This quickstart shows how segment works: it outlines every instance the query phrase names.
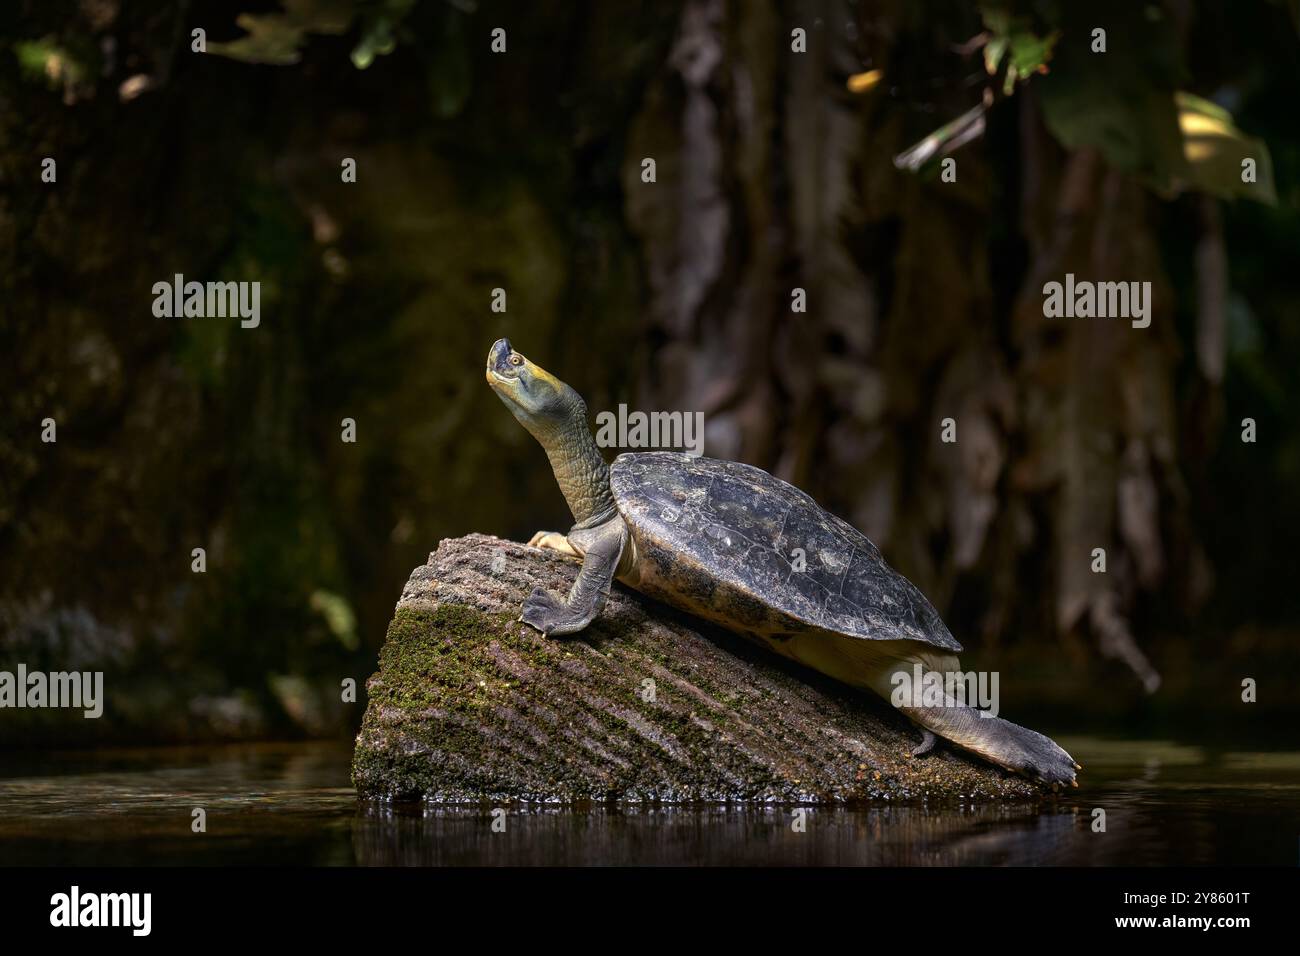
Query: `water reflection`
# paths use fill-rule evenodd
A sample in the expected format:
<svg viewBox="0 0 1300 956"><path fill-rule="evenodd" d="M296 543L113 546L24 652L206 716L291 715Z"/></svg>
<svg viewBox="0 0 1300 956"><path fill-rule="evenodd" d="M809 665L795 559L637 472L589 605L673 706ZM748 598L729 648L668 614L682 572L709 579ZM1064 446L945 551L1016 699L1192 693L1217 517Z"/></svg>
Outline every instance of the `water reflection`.
<svg viewBox="0 0 1300 956"><path fill-rule="evenodd" d="M503 832L493 832L492 806L434 807L357 801L348 781L349 747L329 744L292 744L101 752L6 758L0 772L0 863L12 864L605 865L1038 865L1295 864L1300 832L1300 752L1214 752L1174 742L1064 738L1061 743L1085 764L1084 787L1066 797L1035 804L953 802L928 805L806 809L798 832L792 808L679 807L675 808L506 808ZM192 832L194 808L206 810L207 832ZM1097 809L1105 810L1105 833L1093 830Z"/></svg>
<svg viewBox="0 0 1300 956"><path fill-rule="evenodd" d="M353 831L357 859L361 864L400 865L512 864L517 865L664 865L706 863L741 865L936 865L1033 862L1044 847L1064 844L1078 825L1075 812L1043 812L1031 807L926 808L890 807L856 810L808 808L803 812L803 832L795 832L795 812L789 808L741 809L710 807L621 811L595 807L578 813L554 809L506 814L504 832L492 832L488 809L427 808L416 814L372 807L358 820Z"/></svg>

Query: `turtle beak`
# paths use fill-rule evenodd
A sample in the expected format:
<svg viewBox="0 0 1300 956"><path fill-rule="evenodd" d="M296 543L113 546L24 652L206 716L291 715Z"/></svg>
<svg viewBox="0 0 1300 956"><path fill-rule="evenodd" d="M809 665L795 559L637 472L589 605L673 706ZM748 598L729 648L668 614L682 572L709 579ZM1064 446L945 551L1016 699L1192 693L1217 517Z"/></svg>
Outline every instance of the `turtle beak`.
<svg viewBox="0 0 1300 956"><path fill-rule="evenodd" d="M494 343L488 354L486 368L487 378L490 383L493 379L494 374L501 378L509 378L514 376L514 370L508 361L513 350L507 338L501 338Z"/></svg>

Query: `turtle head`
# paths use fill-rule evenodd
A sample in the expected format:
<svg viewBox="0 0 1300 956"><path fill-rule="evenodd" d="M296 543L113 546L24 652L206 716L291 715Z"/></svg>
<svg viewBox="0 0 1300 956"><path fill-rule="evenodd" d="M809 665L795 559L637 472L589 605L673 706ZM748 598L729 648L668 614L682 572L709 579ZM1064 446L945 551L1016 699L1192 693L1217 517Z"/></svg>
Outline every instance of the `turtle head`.
<svg viewBox="0 0 1300 956"><path fill-rule="evenodd" d="M506 338L495 341L488 355L486 369L486 380L520 423L545 444L546 437L567 426L579 425L586 429L586 407L580 396L569 386L513 349Z"/></svg>
<svg viewBox="0 0 1300 956"><path fill-rule="evenodd" d="M608 469L588 427L586 404L575 390L513 349L506 338L496 341L488 354L485 373L487 382L520 422L542 445L550 459L555 476L577 522L593 520L609 514L613 506Z"/></svg>

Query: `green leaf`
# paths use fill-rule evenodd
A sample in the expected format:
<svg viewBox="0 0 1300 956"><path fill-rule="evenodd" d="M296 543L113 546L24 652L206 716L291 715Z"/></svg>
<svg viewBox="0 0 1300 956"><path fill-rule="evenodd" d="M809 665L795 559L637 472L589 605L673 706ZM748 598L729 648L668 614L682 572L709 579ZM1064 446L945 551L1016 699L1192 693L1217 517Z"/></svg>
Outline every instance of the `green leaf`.
<svg viewBox="0 0 1300 956"><path fill-rule="evenodd" d="M1235 126L1231 114L1214 103L1185 92L1178 92L1175 97L1187 168L1187 181L1191 188L1222 198L1243 197L1270 204L1276 204L1276 193L1270 153L1265 142L1245 135ZM1243 182L1243 163L1253 161L1255 182Z"/></svg>
<svg viewBox="0 0 1300 956"><path fill-rule="evenodd" d="M355 614L346 598L323 589L318 589L311 594L309 601L310 607L323 617L328 628L347 650L356 650L359 646L359 639L357 634Z"/></svg>
<svg viewBox="0 0 1300 956"><path fill-rule="evenodd" d="M1168 191L1188 175L1174 94L1181 69L1178 59L1176 34L1166 21L1148 22L1129 10L1128 19L1112 26L1111 35L1129 38L1103 54L1091 53L1086 25L1075 24L1066 34L1068 41L1058 46L1052 72L1036 79L1034 86L1048 129L1067 149L1097 148L1112 167L1141 176L1158 189Z"/></svg>
<svg viewBox="0 0 1300 956"><path fill-rule="evenodd" d="M376 55L386 55L395 49L396 42L393 35L391 23L385 18L379 18L367 30L351 54L352 63L359 69L366 69L373 61Z"/></svg>
<svg viewBox="0 0 1300 956"><path fill-rule="evenodd" d="M1041 36L1035 29L1031 18L1012 14L1002 3L988 2L981 6L981 15L990 37L984 48L985 69L991 76L997 74L1005 60L1006 66L1003 88L1004 95L1011 95L1017 82L1038 73L1045 73L1054 48L1061 35L1061 30L1053 30Z"/></svg>
<svg viewBox="0 0 1300 956"><path fill-rule="evenodd" d="M298 62L309 34L322 35L342 35L350 30L357 13L355 0L282 0L283 11L269 14L240 14L236 19L237 25L246 31L246 35L230 42L209 42L207 52L246 62L276 65L290 65ZM351 55L354 65L361 69L367 68L377 56L392 52L396 44L394 29L414 6L414 0L385 0L377 4L369 4L361 25L361 37Z"/></svg>
<svg viewBox="0 0 1300 956"><path fill-rule="evenodd" d="M1006 81L1004 85L1004 95L1011 95L1016 79L1025 79L1036 73L1044 73L1048 71L1047 63L1051 58L1053 49L1062 34L1058 29L1041 38L1028 29L1013 31L1009 36L1010 60Z"/></svg>
<svg viewBox="0 0 1300 956"><path fill-rule="evenodd" d="M984 49L984 56L986 72L991 75L995 75L998 71L1003 57L1009 47L1009 40L1003 35L994 35L987 42Z"/></svg>
<svg viewBox="0 0 1300 956"><path fill-rule="evenodd" d="M43 81L52 89L73 87L85 81L94 74L89 64L66 47L59 44L50 36L37 40L16 42L13 48L21 70L26 77Z"/></svg>
<svg viewBox="0 0 1300 956"><path fill-rule="evenodd" d="M357 69L367 69L377 55L389 55L396 47L395 30L415 5L415 0L386 0L380 4L379 10L368 15L362 22L362 37L350 56Z"/></svg>
<svg viewBox="0 0 1300 956"><path fill-rule="evenodd" d="M1098 85L1090 79L1062 73L1053 73L1036 86L1049 131L1068 149L1098 148L1114 168L1149 177L1159 188L1167 189L1187 173L1177 115L1172 95L1146 86Z"/></svg>
<svg viewBox="0 0 1300 956"><path fill-rule="evenodd" d="M209 42L206 49L210 53L246 62L276 65L290 65L298 62L306 33L340 35L350 27L352 16L350 4L341 4L335 0L285 0L286 12L261 15L243 13L236 18L236 24L248 34L230 42Z"/></svg>

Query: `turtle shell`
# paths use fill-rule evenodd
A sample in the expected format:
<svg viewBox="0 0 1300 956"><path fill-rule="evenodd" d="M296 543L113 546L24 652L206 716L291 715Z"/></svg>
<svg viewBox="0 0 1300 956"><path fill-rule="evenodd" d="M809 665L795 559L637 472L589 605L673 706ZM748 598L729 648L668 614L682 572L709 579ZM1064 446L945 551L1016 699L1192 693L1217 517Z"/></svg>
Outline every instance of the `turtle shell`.
<svg viewBox="0 0 1300 956"><path fill-rule="evenodd" d="M636 546L637 564L628 583L651 596L768 644L816 630L872 641L912 640L954 652L962 650L932 605L914 585L886 563L877 547L862 533L818 505L811 497L788 483L751 465L665 452L623 454L611 465L611 485L615 501Z"/></svg>

